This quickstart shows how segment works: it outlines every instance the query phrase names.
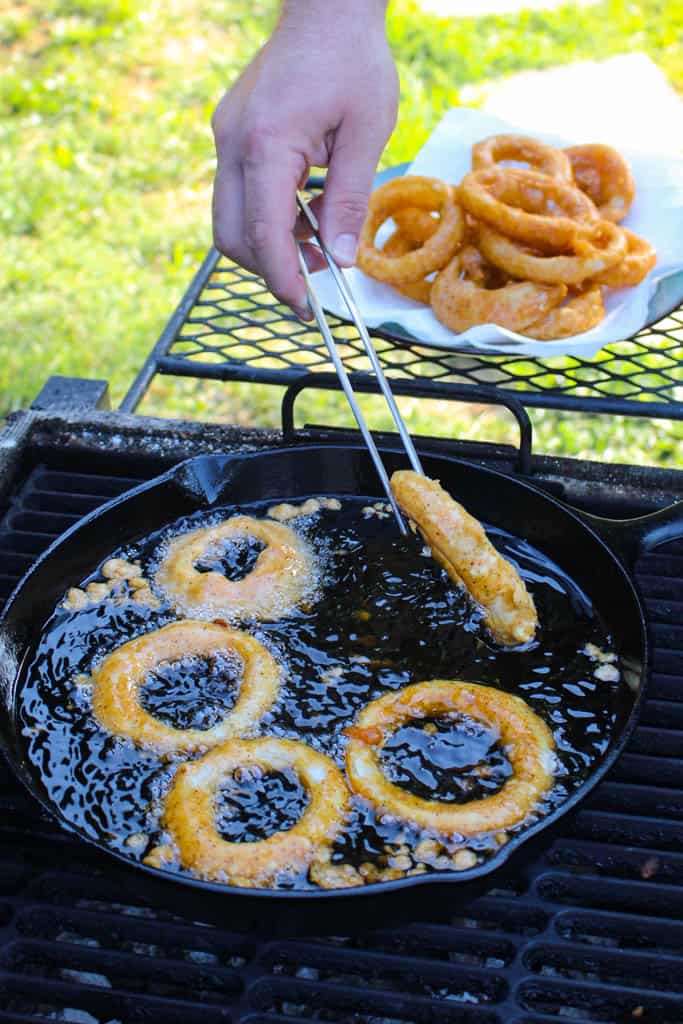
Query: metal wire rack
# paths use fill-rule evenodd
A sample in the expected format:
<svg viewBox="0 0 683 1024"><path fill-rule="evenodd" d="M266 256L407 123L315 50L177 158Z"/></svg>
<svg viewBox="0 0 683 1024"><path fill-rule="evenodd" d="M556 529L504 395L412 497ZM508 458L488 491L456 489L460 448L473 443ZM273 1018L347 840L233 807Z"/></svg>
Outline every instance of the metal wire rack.
<svg viewBox="0 0 683 1024"><path fill-rule="evenodd" d="M371 331L385 374L409 395L414 384L416 396L478 400L482 384L497 393L503 405L510 399L529 407L683 420L683 306L656 324L621 342L607 346L593 360L564 355L540 359L517 355L487 355L465 349L459 352L437 350L408 339L401 341L378 330ZM134 411L156 374L289 386L316 383L311 375L333 371L325 345L316 327L303 324L270 294L262 280L211 250L121 405L124 411ZM333 316L328 317L345 365L354 382L367 380L368 360L354 327Z"/></svg>

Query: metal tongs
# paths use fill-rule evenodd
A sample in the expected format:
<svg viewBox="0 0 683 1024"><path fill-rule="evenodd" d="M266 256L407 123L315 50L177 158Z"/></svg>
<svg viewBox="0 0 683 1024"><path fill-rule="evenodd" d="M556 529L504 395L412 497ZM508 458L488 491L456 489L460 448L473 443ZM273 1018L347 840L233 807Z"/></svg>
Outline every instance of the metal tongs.
<svg viewBox="0 0 683 1024"><path fill-rule="evenodd" d="M412 469L419 474L425 475L411 437L403 420L388 382L383 371L373 344L343 270L336 262L321 239L317 218L300 193L297 193L297 205L312 229L313 235L326 261L360 337L382 393L386 401L399 434ZM301 271L306 283L311 309L324 340L341 386L348 401L362 436L368 449L393 512L400 531L403 535L407 534L407 529L401 513L391 490L389 478L374 440L361 411L346 370L341 359L328 323L313 286L312 280L299 243L298 252Z"/></svg>

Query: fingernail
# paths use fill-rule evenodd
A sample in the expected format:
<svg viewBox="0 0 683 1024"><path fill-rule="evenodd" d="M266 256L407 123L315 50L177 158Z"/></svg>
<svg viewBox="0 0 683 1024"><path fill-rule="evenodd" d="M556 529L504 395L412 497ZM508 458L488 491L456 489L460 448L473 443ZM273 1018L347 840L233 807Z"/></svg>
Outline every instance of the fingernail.
<svg viewBox="0 0 683 1024"><path fill-rule="evenodd" d="M356 236L352 234L340 234L335 240L332 251L334 257L338 263L346 265L351 265L355 263L358 242Z"/></svg>
<svg viewBox="0 0 683 1024"><path fill-rule="evenodd" d="M313 314L308 301L302 306L298 306L294 308L294 312L300 319L305 321L309 321L313 319Z"/></svg>

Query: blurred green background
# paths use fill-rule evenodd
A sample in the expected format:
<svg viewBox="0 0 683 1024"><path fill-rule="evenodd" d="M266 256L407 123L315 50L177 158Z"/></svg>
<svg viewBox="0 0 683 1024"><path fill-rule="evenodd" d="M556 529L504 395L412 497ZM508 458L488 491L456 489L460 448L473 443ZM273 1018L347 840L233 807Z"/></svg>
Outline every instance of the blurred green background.
<svg viewBox="0 0 683 1024"><path fill-rule="evenodd" d="M109 378L114 402L121 398L210 244L210 198L214 159L209 123L214 105L267 35L279 5L251 0L51 0L15 4L0 0L0 221L3 241L0 251L0 416L29 402L51 372ZM447 20L426 14L412 0L393 0L388 27L401 78L402 96L398 128L382 160L385 165L411 159L446 108L458 103L462 88L520 70L643 50L660 65L676 89L683 90L683 2L601 3L507 16ZM681 424L534 412L538 450L611 460L683 465ZM267 389L166 379L158 380L141 411L251 423L277 423L279 395ZM516 434L504 415L478 406L454 408L442 402L425 407L409 401L405 410L414 429L504 440ZM336 396L315 398L306 414L344 419L346 413Z"/></svg>

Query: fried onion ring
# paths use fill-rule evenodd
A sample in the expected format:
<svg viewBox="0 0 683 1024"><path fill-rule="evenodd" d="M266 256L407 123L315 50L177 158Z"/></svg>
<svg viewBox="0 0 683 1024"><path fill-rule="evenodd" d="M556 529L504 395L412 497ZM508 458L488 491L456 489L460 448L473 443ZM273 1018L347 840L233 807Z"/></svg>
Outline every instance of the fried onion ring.
<svg viewBox="0 0 683 1024"><path fill-rule="evenodd" d="M372 803L380 814L388 814L450 836L467 836L511 827L525 820L550 786L553 778L552 766L553 738L548 726L518 697L479 684L436 679L408 686L397 692L388 693L363 708L356 722L358 730L349 740L346 755L347 775L352 789ZM389 735L410 720L457 713L467 715L489 727L497 728L514 773L494 795L462 804L457 804L420 798L387 780L380 762L380 751Z"/></svg>
<svg viewBox="0 0 683 1024"><path fill-rule="evenodd" d="M439 220L426 211L417 207L406 207L395 210L392 216L398 230L414 247L420 246L435 233L439 226Z"/></svg>
<svg viewBox="0 0 683 1024"><path fill-rule="evenodd" d="M418 302L429 305L433 281L426 278L421 281L392 285L398 292ZM390 237L383 246L383 252L388 256L395 258L415 250L420 243L414 244L400 230L396 230Z"/></svg>
<svg viewBox="0 0 683 1024"><path fill-rule="evenodd" d="M166 800L161 822L175 840L182 866L203 878L245 887L261 887L277 883L280 876L295 874L304 869L323 848L329 847L343 825L349 806L349 792L342 774L331 759L301 742L268 737L243 740L231 740L215 748L202 758L180 765ZM309 803L298 822L291 828L254 842L231 842L222 838L215 822L215 804L222 781L232 772L251 766L270 772L294 771L308 792Z"/></svg>
<svg viewBox="0 0 683 1024"><path fill-rule="evenodd" d="M573 173L569 158L565 152L531 137L513 134L499 134L488 137L472 146L472 168L476 171L498 164L503 161L513 161L530 164L530 168L573 185Z"/></svg>
<svg viewBox="0 0 683 1024"><path fill-rule="evenodd" d="M234 736L240 736L256 724L277 698L281 673L277 662L261 643L248 634L215 624L188 620L174 623L129 641L108 654L93 672L93 712L103 728L115 735L126 737L140 746L152 748L160 752L189 752L214 745ZM147 675L163 663L176 661L187 656L207 657L220 652L236 653L244 666L238 697L234 705L216 725L209 729L177 729L162 722L144 709L141 702L141 691Z"/></svg>
<svg viewBox="0 0 683 1024"><path fill-rule="evenodd" d="M595 284L571 297L565 304L554 309L541 320L525 328L524 333L529 337L540 340L550 340L578 335L591 329L604 319L605 311L600 285Z"/></svg>
<svg viewBox="0 0 683 1024"><path fill-rule="evenodd" d="M566 288L563 284L547 285L534 283L530 281L508 283L499 287L489 288L477 281L467 280L465 276L467 266L475 275L483 274L481 267L477 268L467 247L456 255L447 267L439 273L431 289L431 307L437 319L451 330L461 333L476 325L490 323L515 331L520 331L527 325L537 320L561 302L566 294Z"/></svg>
<svg viewBox="0 0 683 1024"><path fill-rule="evenodd" d="M588 144L570 147L565 150L571 164L576 185L596 204L601 218L616 223L622 221L627 214L634 200L636 188L631 170L625 159L614 148L601 144Z"/></svg>
<svg viewBox="0 0 683 1024"><path fill-rule="evenodd" d="M578 285L621 262L626 254L627 244L624 230L608 221L600 221L591 240L576 239L574 253L550 255L530 251L521 244L488 225L481 224L479 231L479 244L486 259L514 277L548 284L561 283L568 285Z"/></svg>
<svg viewBox="0 0 683 1024"><path fill-rule="evenodd" d="M573 243L577 236L588 233L598 220L598 213L592 201L577 188L565 182L536 171L494 165L483 170L470 172L464 177L459 189L460 202L470 214L508 236L546 251L558 251Z"/></svg>
<svg viewBox="0 0 683 1024"><path fill-rule="evenodd" d="M628 229L622 228L627 244L626 254L622 261L596 277L595 282L616 289L626 287L635 287L642 281L656 264L657 260L656 250L647 240L637 235Z"/></svg>
<svg viewBox="0 0 683 1024"><path fill-rule="evenodd" d="M357 265L369 276L389 284L403 284L421 280L447 263L462 242L465 228L464 215L450 187L437 179L417 176L404 176L392 180L379 187L371 196L368 215L361 232L359 243ZM421 247L396 258L390 258L375 247L375 237L380 226L398 210L405 206L415 206L427 211L437 211L440 215L437 230Z"/></svg>
<svg viewBox="0 0 683 1024"><path fill-rule="evenodd" d="M398 504L404 513L414 521L436 560L456 582L463 584L472 596L484 609L486 622L496 640L505 645L516 645L533 639L538 621L534 602L516 568L500 554L490 542L481 524L458 503L435 481L408 470L399 470L391 476L391 488Z"/></svg>
<svg viewBox="0 0 683 1024"><path fill-rule="evenodd" d="M314 587L314 559L305 542L290 528L280 523L239 515L215 526L199 529L182 534L171 541L156 573L156 582L178 611L187 616L202 619L252 617L267 621L274 621L291 613ZM242 580L230 581L218 571L200 572L194 566L210 549L223 541L256 538L267 546L259 554L254 568Z"/></svg>

